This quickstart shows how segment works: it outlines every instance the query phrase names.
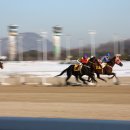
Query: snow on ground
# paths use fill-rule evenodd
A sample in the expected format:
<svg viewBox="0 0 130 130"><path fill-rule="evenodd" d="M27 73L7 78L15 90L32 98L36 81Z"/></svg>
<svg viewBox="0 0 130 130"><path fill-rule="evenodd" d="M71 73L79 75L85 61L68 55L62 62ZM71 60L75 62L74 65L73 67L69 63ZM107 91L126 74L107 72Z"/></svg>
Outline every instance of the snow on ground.
<svg viewBox="0 0 130 130"><path fill-rule="evenodd" d="M30 74L42 76L47 76L49 77L54 76L58 74L63 70L69 66L71 64L60 64L60 61L24 61L20 62L4 62L4 69L0 70L0 75L4 75L21 74ZM118 77L130 76L130 62L128 61L123 61L122 64L123 62L123 67L121 67L117 65L115 65L113 69L115 73L116 73Z"/></svg>

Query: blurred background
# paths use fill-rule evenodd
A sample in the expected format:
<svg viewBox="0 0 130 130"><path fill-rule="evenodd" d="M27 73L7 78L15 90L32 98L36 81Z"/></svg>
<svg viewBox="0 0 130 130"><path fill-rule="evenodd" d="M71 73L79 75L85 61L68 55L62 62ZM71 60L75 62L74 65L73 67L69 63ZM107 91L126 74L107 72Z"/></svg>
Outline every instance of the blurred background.
<svg viewBox="0 0 130 130"><path fill-rule="evenodd" d="M1 18L0 23L0 53L1 59L5 59L9 61L31 61L36 60L40 61L55 60L74 60L83 56L86 52L90 56L94 55L99 58L109 52L112 56L116 54L121 54L123 60L130 60L130 31L129 27L130 19L129 14L130 0L111 0L107 1L99 0L82 0L78 1L72 0L21 0L1 0L0 5L0 14Z"/></svg>

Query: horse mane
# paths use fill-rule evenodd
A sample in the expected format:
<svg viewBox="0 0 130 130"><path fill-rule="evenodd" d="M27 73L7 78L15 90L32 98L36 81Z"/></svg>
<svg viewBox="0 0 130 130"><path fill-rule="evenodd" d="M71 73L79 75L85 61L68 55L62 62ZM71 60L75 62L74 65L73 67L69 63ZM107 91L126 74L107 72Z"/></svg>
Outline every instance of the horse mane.
<svg viewBox="0 0 130 130"><path fill-rule="evenodd" d="M116 56L112 57L107 63L107 64L111 64L115 63L115 60Z"/></svg>
<svg viewBox="0 0 130 130"><path fill-rule="evenodd" d="M100 66L100 64L97 58L95 56L91 58L90 59L91 63L94 59L94 63L97 63L98 66Z"/></svg>

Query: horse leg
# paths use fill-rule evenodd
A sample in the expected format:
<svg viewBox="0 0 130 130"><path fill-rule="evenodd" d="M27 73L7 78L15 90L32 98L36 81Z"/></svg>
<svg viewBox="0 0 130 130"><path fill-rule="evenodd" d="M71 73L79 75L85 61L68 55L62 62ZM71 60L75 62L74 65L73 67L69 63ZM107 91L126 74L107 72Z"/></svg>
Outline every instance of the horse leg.
<svg viewBox="0 0 130 130"><path fill-rule="evenodd" d="M79 75L79 79L82 81L83 81L84 84L88 84L84 81L87 81L85 79L80 76Z"/></svg>
<svg viewBox="0 0 130 130"><path fill-rule="evenodd" d="M101 78L99 73L95 73L97 74L97 78L105 82L107 82L105 79Z"/></svg>
<svg viewBox="0 0 130 130"><path fill-rule="evenodd" d="M108 79L111 79L116 76L114 74L112 77L108 77Z"/></svg>
<svg viewBox="0 0 130 130"><path fill-rule="evenodd" d="M75 75L75 77L76 81L80 83L78 75Z"/></svg>
<svg viewBox="0 0 130 130"><path fill-rule="evenodd" d="M115 84L118 85L119 83L119 79L117 78L115 73L112 73L108 75L114 75L110 78L115 77L116 79Z"/></svg>
<svg viewBox="0 0 130 130"><path fill-rule="evenodd" d="M92 83L97 83L97 79L96 81L95 76L93 73L90 78L91 78Z"/></svg>
<svg viewBox="0 0 130 130"><path fill-rule="evenodd" d="M117 78L115 73L111 73L107 75L111 75L113 76L108 79L111 79L115 77L116 78L116 82L119 83L119 79Z"/></svg>
<svg viewBox="0 0 130 130"><path fill-rule="evenodd" d="M112 77L114 77L118 80L117 76L116 78L116 73L111 73L115 76Z"/></svg>
<svg viewBox="0 0 130 130"><path fill-rule="evenodd" d="M66 81L66 85L70 85L70 81L69 83L68 81L70 78L72 74L69 72L67 72L67 77L65 81Z"/></svg>
<svg viewBox="0 0 130 130"><path fill-rule="evenodd" d="M90 76L88 76L88 82L92 81L91 80Z"/></svg>
<svg viewBox="0 0 130 130"><path fill-rule="evenodd" d="M111 75L113 76L108 78L111 79L114 77L117 79L119 78L117 78L115 73L111 73L107 75Z"/></svg>

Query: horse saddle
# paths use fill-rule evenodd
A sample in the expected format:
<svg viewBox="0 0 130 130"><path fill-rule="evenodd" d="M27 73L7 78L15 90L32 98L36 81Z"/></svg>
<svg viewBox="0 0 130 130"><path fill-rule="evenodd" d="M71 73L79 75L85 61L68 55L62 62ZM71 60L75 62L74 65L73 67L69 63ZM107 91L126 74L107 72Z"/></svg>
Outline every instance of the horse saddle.
<svg viewBox="0 0 130 130"><path fill-rule="evenodd" d="M99 67L97 64L96 69L102 69L100 65Z"/></svg>
<svg viewBox="0 0 130 130"><path fill-rule="evenodd" d="M74 67L74 71L80 71L82 66L83 65L75 64Z"/></svg>
<svg viewBox="0 0 130 130"><path fill-rule="evenodd" d="M108 63L103 63L101 65L103 69L107 64Z"/></svg>

